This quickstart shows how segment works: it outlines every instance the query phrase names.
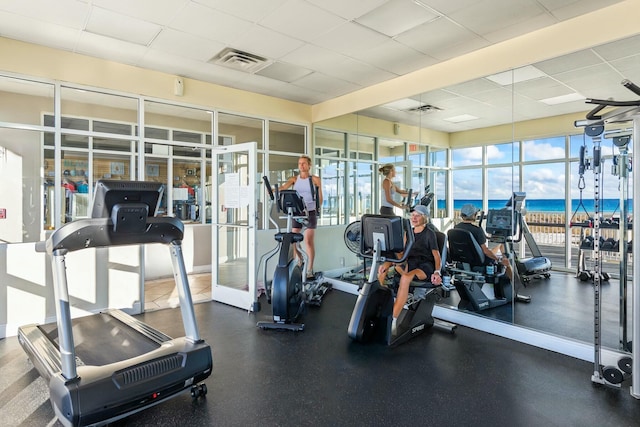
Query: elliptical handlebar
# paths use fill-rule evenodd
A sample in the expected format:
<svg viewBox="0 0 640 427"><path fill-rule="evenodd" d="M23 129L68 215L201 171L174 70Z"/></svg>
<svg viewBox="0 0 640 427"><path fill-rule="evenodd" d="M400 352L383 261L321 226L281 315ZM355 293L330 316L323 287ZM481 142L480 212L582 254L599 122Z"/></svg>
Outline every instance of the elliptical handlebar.
<svg viewBox="0 0 640 427"><path fill-rule="evenodd" d="M274 192L270 184L269 180L267 176L263 176L263 181L264 183L271 201L270 202L271 206L269 210L269 221L277 228L279 233L280 231L280 227L278 223L274 220L271 214L272 210L273 210L273 206L276 202L276 199L274 195ZM276 194L277 192L278 191L276 187Z"/></svg>
<svg viewBox="0 0 640 427"><path fill-rule="evenodd" d="M267 190L269 196L272 201L274 201L275 200L274 193L270 185L270 183L267 176L263 176L263 181Z"/></svg>

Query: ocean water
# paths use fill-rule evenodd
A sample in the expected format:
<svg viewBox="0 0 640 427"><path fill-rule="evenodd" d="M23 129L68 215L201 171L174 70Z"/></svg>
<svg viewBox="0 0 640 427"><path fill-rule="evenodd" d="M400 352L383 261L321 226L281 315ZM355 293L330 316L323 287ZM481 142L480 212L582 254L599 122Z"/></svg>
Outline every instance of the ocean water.
<svg viewBox="0 0 640 427"><path fill-rule="evenodd" d="M565 209L565 199L525 199L525 207L527 212L547 212L551 213L556 212L562 213ZM584 214L585 212L592 216L594 210L594 199L583 200L581 207L579 199L573 199L571 202L571 214L577 210L577 214ZM618 199L603 199L600 204L600 211L604 214L620 214L620 204ZM458 199L454 201L454 210L458 210L465 204L470 203L479 208L482 206L482 200L476 200ZM489 209L499 209L505 207L507 200L489 200ZM438 200L438 209L445 209L445 204L443 200ZM632 211L632 202L630 199L627 204L630 214Z"/></svg>

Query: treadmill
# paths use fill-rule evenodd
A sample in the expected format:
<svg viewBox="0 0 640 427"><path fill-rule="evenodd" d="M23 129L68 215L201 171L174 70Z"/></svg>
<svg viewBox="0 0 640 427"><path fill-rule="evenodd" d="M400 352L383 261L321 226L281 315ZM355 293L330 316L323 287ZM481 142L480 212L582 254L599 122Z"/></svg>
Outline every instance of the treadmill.
<svg viewBox="0 0 640 427"><path fill-rule="evenodd" d="M206 395L206 384L200 383L212 373L212 355L210 346L200 339L181 248L184 229L182 222L176 218L155 216L164 188L159 182L101 180L97 182L91 218L77 220L66 224L51 234L48 240L37 245L37 250L47 252L52 258L54 292L57 322L52 324L21 326L18 331L19 342L40 374L49 383L50 399L56 415L64 426L103 425L125 417L162 402L190 389L193 398ZM173 338L119 310L114 309L71 320L65 261L67 252L83 249L148 243L161 243L169 245L185 332L185 337Z"/></svg>

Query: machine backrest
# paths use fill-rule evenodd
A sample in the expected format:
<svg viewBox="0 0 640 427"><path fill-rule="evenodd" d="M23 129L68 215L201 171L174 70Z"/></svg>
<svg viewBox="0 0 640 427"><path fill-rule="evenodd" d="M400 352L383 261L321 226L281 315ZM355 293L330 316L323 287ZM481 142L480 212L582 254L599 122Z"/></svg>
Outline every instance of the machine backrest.
<svg viewBox="0 0 640 427"><path fill-rule="evenodd" d="M468 264L472 267L483 266L485 265L485 256L480 246L470 231L462 229L453 228L447 231L449 249L448 254L453 262L459 262Z"/></svg>

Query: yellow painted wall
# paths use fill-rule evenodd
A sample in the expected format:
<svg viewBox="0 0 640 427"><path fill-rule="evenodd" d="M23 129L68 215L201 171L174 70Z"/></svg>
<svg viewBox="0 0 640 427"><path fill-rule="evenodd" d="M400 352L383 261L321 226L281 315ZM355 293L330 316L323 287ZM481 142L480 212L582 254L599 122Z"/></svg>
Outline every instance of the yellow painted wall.
<svg viewBox="0 0 640 427"><path fill-rule="evenodd" d="M237 112L264 117L306 124L311 122L311 106L304 104L226 87L191 79L184 78L184 96L175 96L173 92L175 76L168 74L82 55L0 37L0 71L23 74L41 78L50 79L158 98L172 101Z"/></svg>

